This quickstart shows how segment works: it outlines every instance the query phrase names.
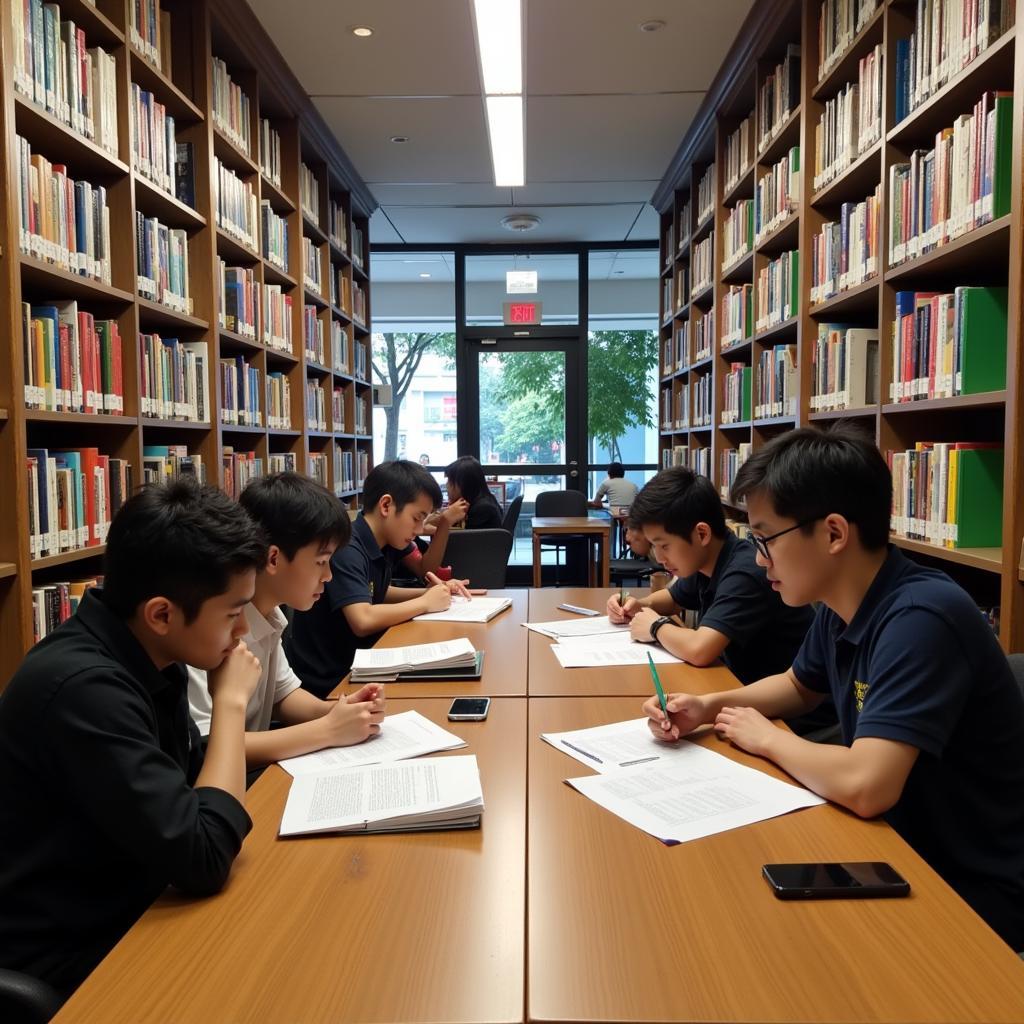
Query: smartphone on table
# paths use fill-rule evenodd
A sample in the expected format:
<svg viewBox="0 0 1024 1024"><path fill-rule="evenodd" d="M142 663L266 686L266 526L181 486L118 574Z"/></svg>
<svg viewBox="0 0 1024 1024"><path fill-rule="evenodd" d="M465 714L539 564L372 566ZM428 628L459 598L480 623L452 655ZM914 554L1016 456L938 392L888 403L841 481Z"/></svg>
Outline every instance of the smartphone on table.
<svg viewBox="0 0 1024 1024"><path fill-rule="evenodd" d="M453 700L448 713L448 719L452 721L482 721L487 718L490 702L490 697L461 697Z"/></svg>
<svg viewBox="0 0 1024 1024"><path fill-rule="evenodd" d="M884 862L845 862L841 863L799 863L762 865L762 874L778 898L792 900L834 898L883 898L908 896L910 892L910 885L892 866Z"/></svg>

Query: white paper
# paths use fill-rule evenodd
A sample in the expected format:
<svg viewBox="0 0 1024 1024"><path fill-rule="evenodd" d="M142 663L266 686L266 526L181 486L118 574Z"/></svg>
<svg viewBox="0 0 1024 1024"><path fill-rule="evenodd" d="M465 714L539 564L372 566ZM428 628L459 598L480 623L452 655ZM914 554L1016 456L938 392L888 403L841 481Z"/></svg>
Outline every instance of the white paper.
<svg viewBox="0 0 1024 1024"><path fill-rule="evenodd" d="M648 665L648 655L657 664L683 663L681 659L659 646L632 641L617 640L607 642L604 637L590 638L591 643L581 643L577 641L561 642L551 647L562 668L567 668L634 665Z"/></svg>
<svg viewBox="0 0 1024 1024"><path fill-rule="evenodd" d="M453 597L450 607L445 611L422 614L415 616L415 621L432 621L478 623L486 622L505 609L512 606L511 599L478 597L470 599L459 597Z"/></svg>
<svg viewBox="0 0 1024 1024"><path fill-rule="evenodd" d="M408 825L456 821L483 810L483 799L476 756L466 755L447 758L409 760L398 763L339 769L293 779L279 831L280 836L342 830L371 830L374 826L397 828Z"/></svg>
<svg viewBox="0 0 1024 1024"><path fill-rule="evenodd" d="M629 623L617 624L611 623L610 618L606 615L598 617L589 617L581 619L567 619L536 623L523 623L527 628L557 640L564 637L587 636L628 631Z"/></svg>
<svg viewBox="0 0 1024 1024"><path fill-rule="evenodd" d="M357 649L352 664L353 671L383 671L392 669L396 671L464 663L474 664L476 651L471 641L465 637L447 641L388 648L377 647Z"/></svg>
<svg viewBox="0 0 1024 1024"><path fill-rule="evenodd" d="M562 752L599 772L604 774L637 764L659 761L670 762L686 757L686 748L694 745L689 743L668 744L655 739L649 730L647 717L584 729L555 733L541 734L541 738Z"/></svg>
<svg viewBox="0 0 1024 1024"><path fill-rule="evenodd" d="M618 769L608 773L566 780L578 791L614 814L666 843L681 843L764 820L802 808L825 803L822 798L801 787L783 782L686 740L679 742L683 757Z"/></svg>
<svg viewBox="0 0 1024 1024"><path fill-rule="evenodd" d="M440 727L416 711L411 710L384 718L380 732L355 746L330 748L280 761L280 766L294 777L307 776L337 768L360 766L407 759L443 750L455 749L466 745L464 740Z"/></svg>

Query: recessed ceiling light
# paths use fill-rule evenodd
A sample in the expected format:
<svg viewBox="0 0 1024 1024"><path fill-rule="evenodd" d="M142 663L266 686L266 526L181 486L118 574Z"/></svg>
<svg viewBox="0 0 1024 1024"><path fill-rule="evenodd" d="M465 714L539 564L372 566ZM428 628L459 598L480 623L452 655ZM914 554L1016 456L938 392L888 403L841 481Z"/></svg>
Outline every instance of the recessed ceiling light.
<svg viewBox="0 0 1024 1024"><path fill-rule="evenodd" d="M615 275L624 275L625 271L620 269L618 270L614 270L613 273Z"/></svg>
<svg viewBox="0 0 1024 1024"><path fill-rule="evenodd" d="M667 25L664 21L654 19L641 22L639 28L641 32L648 33L653 33L661 30Z"/></svg>
<svg viewBox="0 0 1024 1024"><path fill-rule="evenodd" d="M410 140L409 136L400 135L396 135L391 137L390 138L390 142L396 144L407 144Z"/></svg>
<svg viewBox="0 0 1024 1024"><path fill-rule="evenodd" d="M533 230L540 222L540 218L532 214L518 214L516 215L508 215L501 220L501 226L510 231L517 232L523 232Z"/></svg>
<svg viewBox="0 0 1024 1024"><path fill-rule="evenodd" d="M425 279L431 278L431 274L426 272L419 273L419 277Z"/></svg>
<svg viewBox="0 0 1024 1024"><path fill-rule="evenodd" d="M367 26L356 26L351 29L352 34L361 38L366 38L373 35L373 29Z"/></svg>

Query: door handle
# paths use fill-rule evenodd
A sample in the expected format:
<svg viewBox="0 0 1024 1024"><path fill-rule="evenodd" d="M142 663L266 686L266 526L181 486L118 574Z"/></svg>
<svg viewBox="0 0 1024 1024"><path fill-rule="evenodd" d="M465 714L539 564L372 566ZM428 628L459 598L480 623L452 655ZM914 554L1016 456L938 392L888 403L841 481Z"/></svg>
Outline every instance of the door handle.
<svg viewBox="0 0 1024 1024"><path fill-rule="evenodd" d="M569 474L570 477L576 479L579 475L578 470L571 470Z"/></svg>

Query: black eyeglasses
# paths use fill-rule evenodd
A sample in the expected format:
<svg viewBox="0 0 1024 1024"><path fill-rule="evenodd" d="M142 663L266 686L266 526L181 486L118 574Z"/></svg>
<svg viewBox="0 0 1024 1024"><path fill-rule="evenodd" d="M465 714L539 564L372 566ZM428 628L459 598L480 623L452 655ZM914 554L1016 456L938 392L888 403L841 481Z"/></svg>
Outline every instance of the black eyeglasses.
<svg viewBox="0 0 1024 1024"><path fill-rule="evenodd" d="M760 537L752 533L748 538L758 551L767 561L771 561L771 556L768 546L770 542L784 535L804 527L822 518L821 516L816 516L809 519L799 522L793 526L766 537Z"/></svg>

